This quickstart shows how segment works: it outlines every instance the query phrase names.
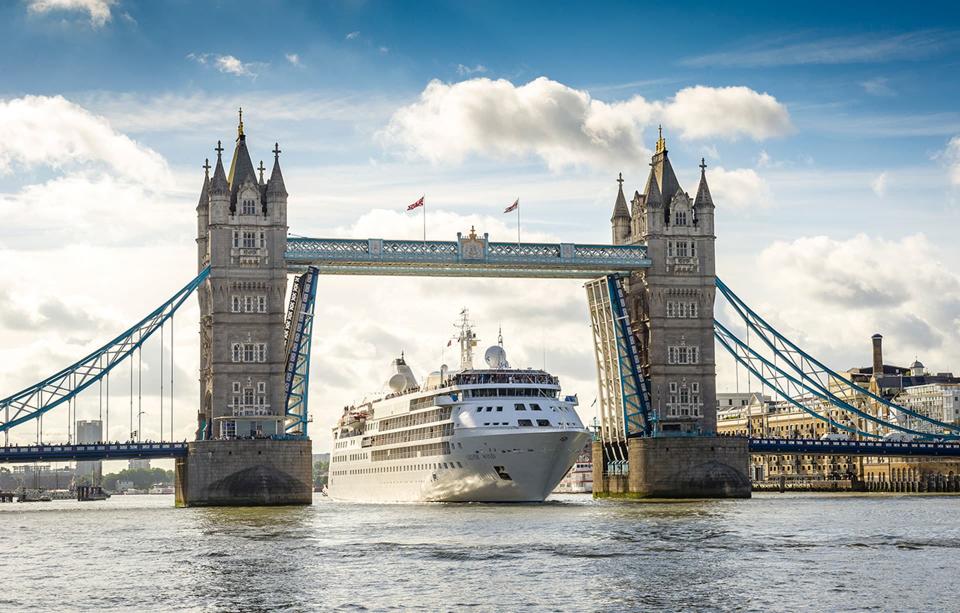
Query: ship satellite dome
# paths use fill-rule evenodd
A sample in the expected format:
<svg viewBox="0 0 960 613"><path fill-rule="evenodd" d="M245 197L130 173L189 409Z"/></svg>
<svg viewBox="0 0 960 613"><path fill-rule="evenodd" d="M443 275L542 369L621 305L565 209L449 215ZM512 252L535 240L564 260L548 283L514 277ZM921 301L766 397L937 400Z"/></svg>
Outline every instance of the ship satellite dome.
<svg viewBox="0 0 960 613"><path fill-rule="evenodd" d="M407 377L400 373L396 373L389 378L388 385L393 392L401 392L405 390L407 386Z"/></svg>
<svg viewBox="0 0 960 613"><path fill-rule="evenodd" d="M507 366L506 354L504 349L498 345L493 345L486 350L484 357L486 364L491 368L501 368Z"/></svg>

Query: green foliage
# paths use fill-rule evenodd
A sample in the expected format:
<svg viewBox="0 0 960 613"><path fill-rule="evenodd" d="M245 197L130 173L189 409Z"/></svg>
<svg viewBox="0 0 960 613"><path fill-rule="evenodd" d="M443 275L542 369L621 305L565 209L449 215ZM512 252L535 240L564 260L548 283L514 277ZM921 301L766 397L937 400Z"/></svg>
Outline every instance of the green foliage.
<svg viewBox="0 0 960 613"><path fill-rule="evenodd" d="M315 487L322 487L326 485L328 481L329 462L325 461L316 461L313 466L313 478Z"/></svg>
<svg viewBox="0 0 960 613"><path fill-rule="evenodd" d="M133 483L135 488L140 489L147 489L155 484L171 485L174 480L174 472L171 470L166 470L159 468L151 468L149 469L127 469L123 470L118 473L111 473L103 477L103 487L108 490L116 490L119 481L128 481Z"/></svg>

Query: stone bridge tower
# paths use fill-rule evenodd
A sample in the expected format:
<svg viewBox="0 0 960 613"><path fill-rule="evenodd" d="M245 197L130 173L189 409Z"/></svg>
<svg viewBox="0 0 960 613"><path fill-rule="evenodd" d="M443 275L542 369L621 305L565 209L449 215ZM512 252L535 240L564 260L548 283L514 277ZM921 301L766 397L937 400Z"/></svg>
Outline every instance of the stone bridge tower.
<svg viewBox="0 0 960 613"><path fill-rule="evenodd" d="M671 497L705 497L750 496L750 483L746 476L748 457L746 440L716 439L716 377L713 329L713 313L715 293L715 241L714 206L706 176L706 166L701 159L699 185L693 199L681 188L669 159L666 144L661 131L642 193L635 192L628 210L621 179L611 222L613 244L646 244L652 267L632 275L626 287L628 307L638 341L643 373L649 383L651 409L656 418L654 438L629 439L629 475L625 478L603 474L606 456L595 445L594 466L595 491L600 495L627 493L634 496Z"/></svg>
<svg viewBox="0 0 960 613"><path fill-rule="evenodd" d="M632 212L627 211L621 184L612 219L614 244L646 244L653 266L636 274L629 281L629 307L640 342L643 365L650 382L652 409L658 417L658 431L711 434L716 430L716 404L713 320L715 289L715 257L714 206L706 177L706 166L702 161L700 181L694 199L681 188L670 162L662 133L650 164L651 168L642 193L636 192L632 200Z"/></svg>
<svg viewBox="0 0 960 613"><path fill-rule="evenodd" d="M274 146L274 162L269 180L264 180L265 166L253 167L246 140L241 113L229 172L225 172L220 142L212 178L208 161L197 211L198 269L210 266L210 274L198 290L200 307L200 399L196 437L186 461L177 465L177 504L310 504L311 460L310 441L278 440L284 433L285 398L285 351L284 334L287 275L285 256L287 232L287 194L279 163L280 147Z"/></svg>
<svg viewBox="0 0 960 613"><path fill-rule="evenodd" d="M279 148L275 147L273 168L269 181L264 181L262 161L257 175L248 151L241 114L229 174L224 171L222 148L218 142L216 165L212 179L205 177L198 213L198 267L210 265L211 273L200 289L201 321L201 409L198 419L198 439L204 439L275 435L283 432L284 399L284 326L287 273L284 259L287 229L287 195L279 163Z"/></svg>

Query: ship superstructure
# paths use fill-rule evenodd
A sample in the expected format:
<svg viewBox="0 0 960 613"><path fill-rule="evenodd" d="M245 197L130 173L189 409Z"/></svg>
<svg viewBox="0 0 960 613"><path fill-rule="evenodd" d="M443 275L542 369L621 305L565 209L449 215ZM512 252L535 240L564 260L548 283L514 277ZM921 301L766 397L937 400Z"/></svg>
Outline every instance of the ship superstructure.
<svg viewBox="0 0 960 613"><path fill-rule="evenodd" d="M394 360L385 394L355 406L346 407L334 430L328 492L333 499L374 502L443 501L524 502L545 500L570 467L591 436L576 413L576 396L562 396L558 379L544 370L511 368L501 341L487 349L483 357L487 368L473 368L474 349L479 343L464 309L459 326L460 369L454 372L443 366L420 385L403 356Z"/></svg>

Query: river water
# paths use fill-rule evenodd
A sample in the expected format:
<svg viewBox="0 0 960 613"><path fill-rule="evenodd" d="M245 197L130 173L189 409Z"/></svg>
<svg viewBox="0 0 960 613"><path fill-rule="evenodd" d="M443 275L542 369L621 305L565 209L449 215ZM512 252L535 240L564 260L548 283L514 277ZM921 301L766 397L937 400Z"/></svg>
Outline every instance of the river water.
<svg viewBox="0 0 960 613"><path fill-rule="evenodd" d="M960 496L757 494L752 500L669 503L595 501L587 496L556 496L541 505L362 505L335 503L318 496L313 506L301 508L175 509L172 496L116 496L107 502L1 503L0 611L111 610L323 610L534 611L715 610L719 611L958 610L957 579L960 575Z"/></svg>

